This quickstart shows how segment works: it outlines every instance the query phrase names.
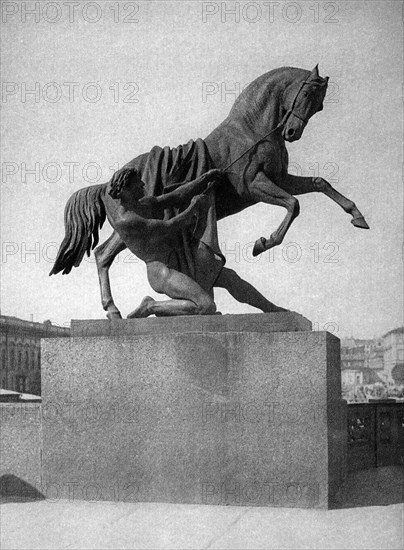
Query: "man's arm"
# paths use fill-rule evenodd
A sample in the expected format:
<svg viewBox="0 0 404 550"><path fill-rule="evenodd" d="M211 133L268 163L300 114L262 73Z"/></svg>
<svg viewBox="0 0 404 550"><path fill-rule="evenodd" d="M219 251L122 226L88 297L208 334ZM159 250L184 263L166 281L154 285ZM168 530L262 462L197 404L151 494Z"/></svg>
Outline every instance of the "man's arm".
<svg viewBox="0 0 404 550"><path fill-rule="evenodd" d="M186 203L188 203L194 196L206 191L209 187L209 183L212 185L223 178L221 170L214 169L205 173L198 178L185 184L179 185L179 187L173 191L156 197L144 197L138 201L141 204L153 206L158 206L162 208L179 207Z"/></svg>
<svg viewBox="0 0 404 550"><path fill-rule="evenodd" d="M197 195L191 199L190 204L187 209L170 219L166 220L158 220L154 219L150 220L144 220L150 230L158 230L166 232L177 231L195 222L198 214L202 215L209 205L210 201L205 195Z"/></svg>
<svg viewBox="0 0 404 550"><path fill-rule="evenodd" d="M133 212L126 212L117 219L117 225L125 227L126 231L137 232L143 234L149 231L158 231L164 233L173 231L177 231L183 227L189 225L195 221L198 213L202 214L208 208L210 201L205 195L198 195L192 198L188 208L174 217L168 220L150 219L144 218Z"/></svg>

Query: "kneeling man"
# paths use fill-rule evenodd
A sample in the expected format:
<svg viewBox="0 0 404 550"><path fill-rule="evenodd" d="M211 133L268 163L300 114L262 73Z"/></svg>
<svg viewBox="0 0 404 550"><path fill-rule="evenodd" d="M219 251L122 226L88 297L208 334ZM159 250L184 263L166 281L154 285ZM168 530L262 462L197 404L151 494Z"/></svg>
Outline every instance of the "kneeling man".
<svg viewBox="0 0 404 550"><path fill-rule="evenodd" d="M186 227L196 226L206 215L210 202L207 196L201 193L207 190L209 184L221 178L220 170L212 170L190 183L182 185L180 189L159 197L144 197L144 184L136 170L129 169L122 172L119 177L114 179L109 192L112 198L119 202L115 224L115 228L130 251L146 263L148 280L153 290L166 295L171 299L167 301L156 301L150 297L145 297L139 307L127 317L132 318L146 317L153 314L157 316L196 315L207 315L216 313L216 306L211 293L203 289L194 279L170 266L170 258L181 244L181 231ZM161 219L164 207L181 207L186 200L190 203L186 209L170 219Z"/></svg>

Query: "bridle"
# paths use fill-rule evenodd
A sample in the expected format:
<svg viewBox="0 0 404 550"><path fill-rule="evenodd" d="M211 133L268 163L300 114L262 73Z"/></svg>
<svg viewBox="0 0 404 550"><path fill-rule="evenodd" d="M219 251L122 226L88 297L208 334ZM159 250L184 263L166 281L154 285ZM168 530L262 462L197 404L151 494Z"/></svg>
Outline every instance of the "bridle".
<svg viewBox="0 0 404 550"><path fill-rule="evenodd" d="M286 123L290 115L292 114L302 121L306 125L309 119L306 119L299 114L295 110L295 105L300 94L302 90L305 85L311 85L316 81L306 81L301 82L300 86L295 95L291 107L287 111L282 119L278 124L278 125L265 135L256 141L252 146L247 149L238 157L222 170L222 173L226 171L237 162L250 151L254 149L258 145L262 142L266 140L269 136L279 129L283 127ZM316 82L316 85L325 86L327 82L322 83Z"/></svg>
<svg viewBox="0 0 404 550"><path fill-rule="evenodd" d="M312 82L308 81L303 81L300 86L293 100L291 108L287 111L283 119L282 120L282 125L284 125L291 114L292 114L305 123L305 126L307 124L309 119L307 117L307 119L298 114L294 111L295 105L299 95L303 88L306 84L312 84Z"/></svg>
<svg viewBox="0 0 404 550"><path fill-rule="evenodd" d="M285 125L290 115L292 114L302 121L306 125L308 122L308 118L306 119L299 114L295 110L295 106L298 98L302 90L305 85L313 85L313 84L322 86L326 85L328 80L324 82L313 81L309 81L305 80L300 85L295 95L291 107L287 111L280 122L270 131L266 134L257 140L253 145L248 148L240 155L233 161L224 168L221 172L223 173L227 171L237 162L242 158L249 152L256 148L259 144L266 140L272 134ZM177 175L178 169L174 174L170 179L174 179ZM202 194L207 193L210 189L211 186L209 185L206 190ZM170 186L166 187L166 192L169 192L169 187ZM176 187L176 183L172 185Z"/></svg>
<svg viewBox="0 0 404 550"><path fill-rule="evenodd" d="M247 149L238 157L227 166L220 172L224 173L225 172L249 152L253 150L256 147L262 142L266 140L269 136L279 129L285 125L290 115L292 114L302 121L306 126L308 120L297 114L294 110L296 102L303 88L307 84L313 84L313 81L303 81L300 86L295 95L291 107L287 111L281 121L272 130L255 142L252 146ZM210 183L202 194L207 194L214 185L214 183ZM193 231L192 236L193 238L199 221L199 214L198 212L196 222Z"/></svg>

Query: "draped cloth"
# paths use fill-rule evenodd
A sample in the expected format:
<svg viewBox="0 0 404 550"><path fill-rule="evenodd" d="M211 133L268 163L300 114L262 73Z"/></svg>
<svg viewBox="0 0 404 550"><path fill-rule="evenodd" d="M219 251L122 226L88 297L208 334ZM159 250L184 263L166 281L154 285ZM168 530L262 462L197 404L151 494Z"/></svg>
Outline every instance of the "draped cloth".
<svg viewBox="0 0 404 550"><path fill-rule="evenodd" d="M142 154L122 167L136 169L145 185L145 196L157 196L172 191L180 185L195 179L214 167L212 160L205 142L200 138L195 141L191 140L186 144L171 148L167 146L162 148L158 146L153 147L149 153ZM206 217L199 219L196 224L183 228L178 234L169 261L169 267L177 270L189 276L200 284L205 290L209 290L219 275L225 263L225 259L220 249L218 241L217 222L215 203L215 193L212 189L207 195L210 202ZM164 219L168 219L178 214L180 209L165 209Z"/></svg>

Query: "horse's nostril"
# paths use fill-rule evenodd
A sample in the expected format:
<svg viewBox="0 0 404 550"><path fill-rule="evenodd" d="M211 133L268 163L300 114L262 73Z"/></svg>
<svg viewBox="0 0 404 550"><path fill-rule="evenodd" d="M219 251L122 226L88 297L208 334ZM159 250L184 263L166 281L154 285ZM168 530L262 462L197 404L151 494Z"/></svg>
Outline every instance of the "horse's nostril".
<svg viewBox="0 0 404 550"><path fill-rule="evenodd" d="M294 129L292 128L293 129L289 129L287 133L288 133L288 136L293 136L294 134Z"/></svg>

